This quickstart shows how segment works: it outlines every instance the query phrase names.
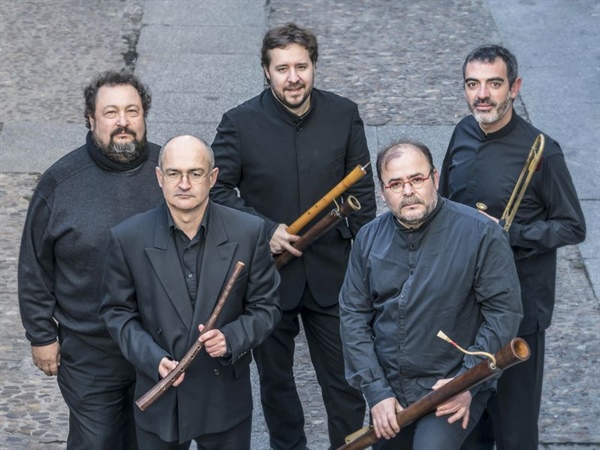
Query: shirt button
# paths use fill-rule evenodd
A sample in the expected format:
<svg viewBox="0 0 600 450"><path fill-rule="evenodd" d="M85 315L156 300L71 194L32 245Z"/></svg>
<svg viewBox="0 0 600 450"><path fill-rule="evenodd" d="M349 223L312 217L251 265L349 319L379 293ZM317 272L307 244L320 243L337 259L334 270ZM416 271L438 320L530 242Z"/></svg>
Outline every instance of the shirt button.
<svg viewBox="0 0 600 450"><path fill-rule="evenodd" d="M193 274L190 273L188 276L190 279L193 278Z"/></svg>
<svg viewBox="0 0 600 450"><path fill-rule="evenodd" d="M215 376L219 376L220 374L220 373L219 369L215 369L214 368L213 373Z"/></svg>

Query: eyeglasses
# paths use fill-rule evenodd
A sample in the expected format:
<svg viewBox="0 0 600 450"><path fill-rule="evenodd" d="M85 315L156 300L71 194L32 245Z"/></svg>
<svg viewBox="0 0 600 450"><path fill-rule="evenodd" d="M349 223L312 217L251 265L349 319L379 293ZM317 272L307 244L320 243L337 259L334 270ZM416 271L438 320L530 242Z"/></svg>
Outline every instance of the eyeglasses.
<svg viewBox="0 0 600 450"><path fill-rule="evenodd" d="M160 169L163 174L166 178L168 182L174 184L178 184L182 179L185 176L191 184L197 184L201 182L205 177L211 173L210 171L206 172L199 171L195 170L185 173L180 172L175 170L170 170L164 171Z"/></svg>
<svg viewBox="0 0 600 450"><path fill-rule="evenodd" d="M417 189L421 188L424 184L424 182L430 178L433 171L431 169L427 177L423 177L417 176L411 178L407 181L393 181L388 185L383 187L386 189L390 189L393 192L397 193L403 190L406 183L410 184L413 189Z"/></svg>

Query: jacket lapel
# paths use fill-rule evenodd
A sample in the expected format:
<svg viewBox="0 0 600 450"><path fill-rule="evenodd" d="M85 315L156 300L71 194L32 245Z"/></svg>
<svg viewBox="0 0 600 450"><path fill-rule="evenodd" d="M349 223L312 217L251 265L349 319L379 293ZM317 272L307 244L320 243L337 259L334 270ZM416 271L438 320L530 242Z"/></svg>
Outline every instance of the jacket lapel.
<svg viewBox="0 0 600 450"><path fill-rule="evenodd" d="M146 248L146 253L157 276L179 316L182 322L188 330L191 328L193 311L186 286L183 272L179 263L179 257L173 241L171 235L168 225L166 206L164 203L163 206L159 211L156 223L154 239L154 248Z"/></svg>
<svg viewBox="0 0 600 450"><path fill-rule="evenodd" d="M206 324L218 300L227 278L233 267L233 256L238 244L228 240L225 224L218 205L211 204L209 219L199 281L192 325L194 329L190 336L189 346L198 335L197 328L199 324Z"/></svg>

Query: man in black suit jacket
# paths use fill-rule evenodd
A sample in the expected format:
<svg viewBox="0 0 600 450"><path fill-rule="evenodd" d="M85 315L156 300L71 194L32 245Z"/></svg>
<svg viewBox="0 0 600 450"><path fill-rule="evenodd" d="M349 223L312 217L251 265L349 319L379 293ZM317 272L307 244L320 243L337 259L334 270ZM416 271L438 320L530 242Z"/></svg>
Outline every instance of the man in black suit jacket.
<svg viewBox="0 0 600 450"><path fill-rule="evenodd" d="M213 201L261 216L267 222L271 251L275 255L286 250L299 257L281 269L281 288L282 320L274 332L254 353L260 376L262 405L269 431L271 447L275 450L305 449L307 441L304 431L304 417L293 374L294 340L299 332L299 316L301 316L315 370L327 411L330 442L334 449L344 444L344 436L363 426L365 406L361 393L350 387L345 380L339 326L338 295L344 276L352 241L361 226L375 217L374 185L371 171L345 193L358 199L362 208L322 237L301 254L291 244L300 237L286 232L287 226L318 201L358 165L366 165L370 159L363 124L356 104L335 94L312 88L318 51L316 39L312 33L293 24L288 24L268 32L263 40L262 65L270 87L254 98L224 114L212 146L220 172L211 194Z"/></svg>
<svg viewBox="0 0 600 450"><path fill-rule="evenodd" d="M194 439L199 448L221 450L250 449L252 401L249 368L251 357L250 351L265 339L281 318L278 294L279 276L272 263L263 219L209 202L208 194L218 175L211 149L203 140L190 136L179 136L168 141L162 148L156 173L166 202L157 208L135 216L113 228L105 265L102 287L101 317L126 358L135 366L137 374L136 398L140 397L177 366L178 362L199 337L205 348L170 390L144 411L136 410L138 446L145 449L186 449ZM237 261L243 261L245 267L231 292L214 329L198 336L215 305L223 286Z"/></svg>

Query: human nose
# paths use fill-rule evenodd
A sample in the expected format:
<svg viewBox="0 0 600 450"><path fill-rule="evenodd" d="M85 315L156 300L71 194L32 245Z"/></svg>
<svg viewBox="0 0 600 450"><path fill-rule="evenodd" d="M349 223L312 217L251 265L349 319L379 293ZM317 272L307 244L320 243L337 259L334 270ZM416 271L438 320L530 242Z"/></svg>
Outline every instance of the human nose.
<svg viewBox="0 0 600 450"><path fill-rule="evenodd" d="M178 184L179 188L180 187L183 189L189 189L191 186L191 184L189 180L187 172L183 174L182 173Z"/></svg>
<svg viewBox="0 0 600 450"><path fill-rule="evenodd" d="M402 192L404 196L405 194L405 196L413 194L415 189L414 188L411 182L412 181L405 181L404 183L403 181Z"/></svg>
<svg viewBox="0 0 600 450"><path fill-rule="evenodd" d="M482 84L479 88L477 92L477 97L480 99L485 99L489 97L489 91L486 85L484 84Z"/></svg>
<svg viewBox="0 0 600 450"><path fill-rule="evenodd" d="M296 70L292 68L293 69L290 69L288 76L288 80L292 83L294 83L300 79Z"/></svg>
<svg viewBox="0 0 600 450"><path fill-rule="evenodd" d="M129 121L125 113L126 112L123 112L119 114L117 118L117 125L121 127L126 127L129 123Z"/></svg>

